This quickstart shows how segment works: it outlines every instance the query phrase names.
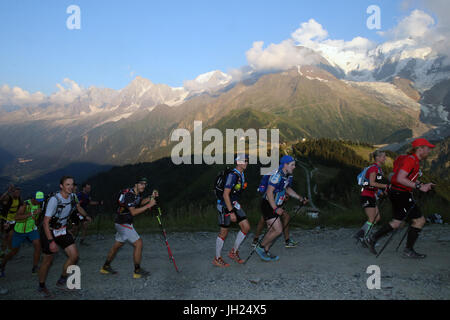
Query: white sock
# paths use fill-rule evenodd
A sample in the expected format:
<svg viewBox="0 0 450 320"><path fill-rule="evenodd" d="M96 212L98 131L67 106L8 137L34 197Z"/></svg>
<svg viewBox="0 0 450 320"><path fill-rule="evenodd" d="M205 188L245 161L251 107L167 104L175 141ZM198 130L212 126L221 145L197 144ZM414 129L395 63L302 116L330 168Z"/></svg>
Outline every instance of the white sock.
<svg viewBox="0 0 450 320"><path fill-rule="evenodd" d="M221 257L221 252L224 244L224 240L222 238L218 237L217 236L216 243L216 258L219 259L217 258Z"/></svg>
<svg viewBox="0 0 450 320"><path fill-rule="evenodd" d="M239 247L244 240L246 236L246 234L245 234L241 231L239 231L239 233L237 235L233 249L236 251L238 251Z"/></svg>

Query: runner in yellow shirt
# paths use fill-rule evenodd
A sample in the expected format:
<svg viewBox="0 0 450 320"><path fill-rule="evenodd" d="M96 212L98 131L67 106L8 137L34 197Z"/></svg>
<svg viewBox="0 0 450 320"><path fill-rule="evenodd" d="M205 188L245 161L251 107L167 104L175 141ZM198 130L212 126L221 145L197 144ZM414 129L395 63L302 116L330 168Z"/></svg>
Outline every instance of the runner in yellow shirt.
<svg viewBox="0 0 450 320"><path fill-rule="evenodd" d="M18 210L15 216L16 223L15 224L12 240L12 249L5 257L0 266L0 276L4 276L5 267L8 261L19 252L21 244L26 240L32 242L34 249L33 263L32 274L37 274L38 266L40 257L41 247L39 232L37 230L36 221L42 211L41 206L44 200L44 192L37 191L34 199L26 200Z"/></svg>

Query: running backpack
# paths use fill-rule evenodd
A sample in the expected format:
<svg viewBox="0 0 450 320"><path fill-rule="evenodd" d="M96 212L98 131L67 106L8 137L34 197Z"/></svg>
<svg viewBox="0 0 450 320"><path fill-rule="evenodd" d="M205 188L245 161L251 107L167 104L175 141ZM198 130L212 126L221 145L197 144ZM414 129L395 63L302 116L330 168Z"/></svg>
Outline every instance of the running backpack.
<svg viewBox="0 0 450 320"><path fill-rule="evenodd" d="M129 188L125 189L122 189L117 196L118 212L119 214L123 212L126 206L125 201L125 196L127 193L131 191L131 189Z"/></svg>
<svg viewBox="0 0 450 320"><path fill-rule="evenodd" d="M220 171L218 175L216 177L214 183L214 190L216 197L220 200L224 199L223 198L224 187L226 182L227 177L230 173L234 173L234 169L231 169L227 167L225 170Z"/></svg>
<svg viewBox="0 0 450 320"><path fill-rule="evenodd" d="M264 194L267 190L269 180L271 176L277 172L277 170L274 170L268 174L263 176L257 189L258 192L262 194Z"/></svg>
<svg viewBox="0 0 450 320"><path fill-rule="evenodd" d="M365 187L369 186L370 181L369 180L366 176L368 169L369 169L373 166L376 166L379 172L383 172L381 170L381 168L374 164L364 168L358 175L357 178L357 182L359 186L363 186Z"/></svg>
<svg viewBox="0 0 450 320"><path fill-rule="evenodd" d="M36 225L40 227L43 221L47 208L49 200L53 197L55 197L57 201L56 213L55 214L51 219L49 223L50 227L54 229L58 229L62 226L60 222L60 217L61 213L63 210L67 205L71 205L71 211L68 217L70 217L76 208L77 204L73 193L70 194L70 200L71 198L70 204L62 204L62 201L55 195L59 192L53 192L49 194L48 194L45 199L42 207L42 211L40 215L37 219L36 221Z"/></svg>

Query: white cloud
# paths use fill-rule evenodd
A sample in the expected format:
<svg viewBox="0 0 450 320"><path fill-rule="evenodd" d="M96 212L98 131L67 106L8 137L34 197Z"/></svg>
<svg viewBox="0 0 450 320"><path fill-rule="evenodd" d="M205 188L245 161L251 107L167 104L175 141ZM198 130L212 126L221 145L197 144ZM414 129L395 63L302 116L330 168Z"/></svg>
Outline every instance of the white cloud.
<svg viewBox="0 0 450 320"><path fill-rule="evenodd" d="M390 39L396 40L403 39L411 37L415 39L425 37L429 31L430 33L430 28L435 24L435 20L428 14L420 10L416 10L412 11L410 15L401 20L394 28L388 31L380 34Z"/></svg>
<svg viewBox="0 0 450 320"><path fill-rule="evenodd" d="M310 20L301 24L301 27L291 34L292 39L304 45L325 39L328 37L328 32L323 28L321 24L320 24L313 19Z"/></svg>
<svg viewBox="0 0 450 320"><path fill-rule="evenodd" d="M31 94L27 91L22 89L19 87L15 87L11 88L7 85L3 85L0 89L0 107L5 105L10 106L18 106L35 104L42 103L45 99L45 95L39 91Z"/></svg>
<svg viewBox="0 0 450 320"><path fill-rule="evenodd" d="M294 39L289 39L277 44L271 44L265 48L263 48L265 42L259 41L253 43L253 47L246 52L247 61L252 68L257 71L262 71L285 70L297 65L306 65L320 63L320 57L303 47L295 45Z"/></svg>
<svg viewBox="0 0 450 320"><path fill-rule="evenodd" d="M66 78L63 81L63 85L57 83L56 86L59 90L58 92L51 94L48 98L51 103L61 103L63 104L73 102L77 98L81 96L85 91L85 89L81 87L74 81L70 79Z"/></svg>

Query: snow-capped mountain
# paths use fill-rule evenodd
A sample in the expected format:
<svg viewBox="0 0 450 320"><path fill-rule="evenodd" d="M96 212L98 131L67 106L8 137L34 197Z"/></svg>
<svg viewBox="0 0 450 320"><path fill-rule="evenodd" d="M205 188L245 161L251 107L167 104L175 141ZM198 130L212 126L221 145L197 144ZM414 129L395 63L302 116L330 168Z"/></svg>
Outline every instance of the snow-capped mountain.
<svg viewBox="0 0 450 320"><path fill-rule="evenodd" d="M192 94L198 94L206 91L211 92L220 89L224 87L232 82L232 76L224 73L218 70L208 72L200 75L193 80L189 80L184 82L184 88Z"/></svg>

